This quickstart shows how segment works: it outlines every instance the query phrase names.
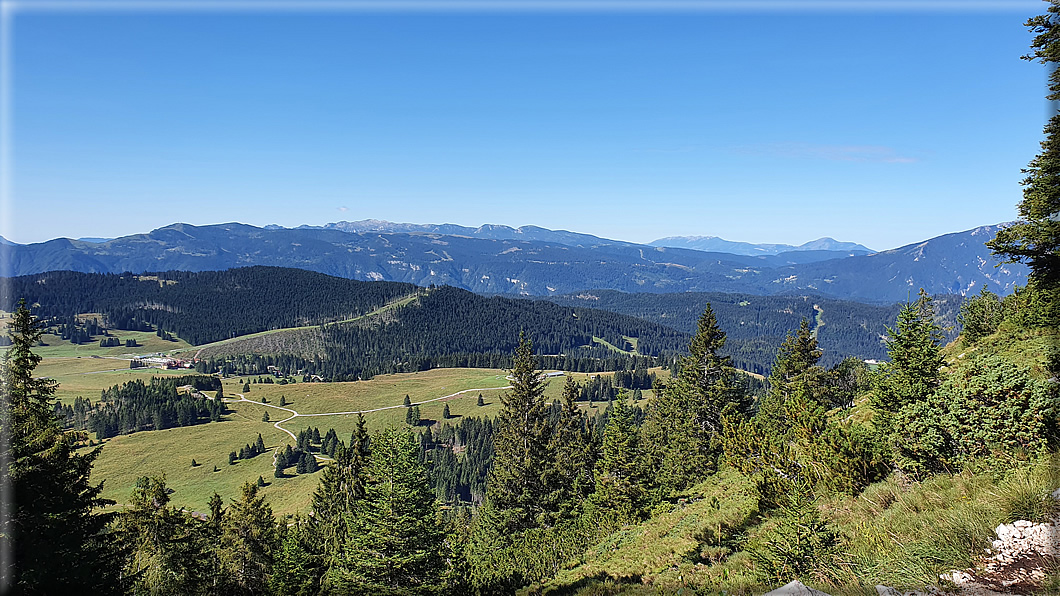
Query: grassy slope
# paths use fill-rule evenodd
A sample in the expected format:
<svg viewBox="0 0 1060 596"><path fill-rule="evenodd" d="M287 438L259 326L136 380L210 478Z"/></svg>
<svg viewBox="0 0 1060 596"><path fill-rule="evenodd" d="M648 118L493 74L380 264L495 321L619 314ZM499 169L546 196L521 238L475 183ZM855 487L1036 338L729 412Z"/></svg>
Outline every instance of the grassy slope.
<svg viewBox="0 0 1060 596"><path fill-rule="evenodd" d="M115 358L67 357L50 357L44 359L35 371L35 376L52 378L59 382L56 397L65 403L72 402L75 397L84 397L94 401L99 399L100 390L136 379L149 379L154 376L175 376L195 374L195 370L164 370L152 368L129 369L129 361Z"/></svg>
<svg viewBox="0 0 1060 596"><path fill-rule="evenodd" d="M986 463L952 475L942 474L917 483L890 478L870 486L857 497L836 496L820 498L818 506L841 537L841 547L835 565L840 584L816 586L831 594L875 594L874 585L880 583L913 589L937 583L940 572L974 567L993 538L996 525L1022 519L1041 521L1056 513L1060 505L1043 497L1060 486L1060 453L1032 461L1012 460ZM770 528L770 515L759 516L749 484L732 470L726 469L688 491L688 505L669 510L665 507L647 522L622 529L593 547L545 586L544 594L643 594L691 589L708 593L756 594L777 586L756 586L751 559L743 546ZM956 341L943 351L952 367L974 350L1000 353L1012 361L1031 365L1039 374L1046 375L1045 357L1060 341L1057 331L1012 332L1004 330L970 347ZM864 397L854 407L853 418L863 420L872 414ZM718 547L716 527L721 523L724 549Z"/></svg>
<svg viewBox="0 0 1060 596"><path fill-rule="evenodd" d="M741 553L728 558L724 563L710 564L722 551L717 539L719 527L724 541L735 532L741 532L757 519L757 499L747 481L731 469L724 471L689 490L684 504L662 506L649 521L619 530L600 543L588 549L577 564L563 571L545 586L544 594L593 593L593 586L608 585L618 593L656 593L660 590L676 590L684 587L714 585L723 581L730 586L757 587L750 574L746 555Z"/></svg>
<svg viewBox="0 0 1060 596"><path fill-rule="evenodd" d="M833 498L821 504L841 532L851 573L869 584L880 583L908 587L936 584L938 575L951 570L974 567L985 548L989 548L996 526L1019 519L1044 520L1056 506L1043 498L1060 484L1060 458L1055 455L1034 461L1017 463L1007 470L1002 466L967 469L958 474L936 476L919 483L906 485L893 478L872 485L856 498Z"/></svg>
<svg viewBox="0 0 1060 596"><path fill-rule="evenodd" d="M1042 496L1060 484L1060 457L1053 456L1008 470L968 470L956 475L941 475L924 482L905 486L892 479L874 484L857 497L822 498L819 505L843 539L836 562L840 584L815 586L831 594L875 594L876 583L912 588L935 584L939 573L973 567L999 524L1021 519L1042 520L1055 511ZM725 468L720 473L687 491L687 505L664 507L645 523L621 529L590 549L544 586L543 594L650 594L688 589L734 594L759 594L778 586L763 586L755 579L752 560L742 546L767 532L771 524L769 515L759 516L752 488L739 474ZM815 585L810 578L801 578L806 584ZM720 546L717 537L720 526L722 539Z"/></svg>
<svg viewBox="0 0 1060 596"><path fill-rule="evenodd" d="M192 347L181 350L185 355L196 355L203 358L252 353L262 354L285 353L304 355L301 349L292 349L287 345L298 346L310 344L319 337L320 325L307 326L269 330ZM422 295L418 292L389 303L369 313L350 319L328 323L330 325L355 322L382 315L393 309L409 304ZM273 341L262 341L268 339Z"/></svg>
<svg viewBox="0 0 1060 596"><path fill-rule="evenodd" d="M228 466L228 454L256 440L258 432L262 434L267 450L290 441L289 437L262 420L255 408L235 406L235 411L222 422L189 427L139 433L113 438L106 441L93 470L92 481L105 480L103 495L122 504L128 497L138 476L165 474L167 485L175 491L171 496L173 505L199 511L208 511L208 500L215 491L227 500L237 497L243 482L254 482L260 474L269 484L263 491L276 513L281 514L303 510L320 474L298 475L284 479L273 479L272 455L268 453ZM193 468L190 461L194 458L200 465Z"/></svg>
<svg viewBox="0 0 1060 596"><path fill-rule="evenodd" d="M113 331L112 336L120 339L123 343L127 339L136 339L139 345L132 348L122 346L107 348L101 348L97 342L103 336L96 336L96 341L79 345L73 344L55 335L47 334L42 337L42 341L47 345L34 348L34 352L46 358L55 357L87 357L94 356L130 358L134 356L151 354L160 352L167 353L189 348L190 344L182 340L168 341L157 337L154 332L132 331Z"/></svg>
<svg viewBox="0 0 1060 596"><path fill-rule="evenodd" d="M253 441L260 432L268 448L294 442L272 424L287 414L258 404L238 403L229 405L235 412L219 423L137 433L107 440L91 476L94 481L106 480L104 495L123 504L139 476L166 473L167 483L174 491L172 504L202 511L214 490L227 499L236 497L242 483L263 476L269 484L264 492L277 514L305 511L319 474L304 477L292 474L292 478L274 479L271 453L229 467L228 454ZM462 390L506 386L505 371L494 369L438 369L429 371L380 376L368 381L340 383L252 384L246 398L257 401L264 396L269 404L278 404L281 394L290 408L302 413L362 410L401 405L407 393L413 403L443 397ZM38 370L61 381L60 391L65 397L77 394L96 398L100 390L115 383L164 373L157 370L144 370L92 373L110 360L74 359L44 361ZM431 402L420 406L422 418L440 423L444 406L448 402L455 425L461 416L494 416L500 411L502 390L482 390L485 406L477 406L478 390L444 401ZM346 443L356 424L356 415L299 417L283 425L295 433L311 425L320 429L322 434L332 427ZM405 409L400 407L364 415L371 431L404 424ZM560 398L564 379L553 378L545 390L547 400ZM225 379L223 390L227 396L242 392L244 378ZM266 409L272 421L261 422ZM576 379L583 380L590 375L574 373ZM202 466L190 467L192 457ZM597 403L595 408L602 409L607 405ZM212 472L215 464L221 471Z"/></svg>

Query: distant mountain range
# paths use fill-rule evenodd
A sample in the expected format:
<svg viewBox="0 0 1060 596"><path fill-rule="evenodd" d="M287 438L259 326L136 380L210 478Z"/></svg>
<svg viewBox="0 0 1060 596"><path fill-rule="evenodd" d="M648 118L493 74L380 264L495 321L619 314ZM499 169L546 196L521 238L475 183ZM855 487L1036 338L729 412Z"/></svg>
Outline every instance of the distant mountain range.
<svg viewBox="0 0 1060 596"><path fill-rule="evenodd" d="M300 226L295 229L331 229L357 233L384 233L437 234L490 239L538 241L588 247L604 243L636 245L632 243L602 238L592 235L561 230L552 230L535 226L525 226L514 228L504 225L486 224L476 228L451 224L422 224L398 223L374 219L367 219L353 222L341 221L318 226ZM826 237L797 246L782 244L757 244L729 241L713 236L675 236L652 241L649 246L683 248L711 252L720 252L746 256L771 255L796 251L833 251L846 254L826 255L831 258L876 252L864 246L851 242L841 242ZM272 225L266 229L283 229L282 226Z"/></svg>
<svg viewBox="0 0 1060 596"><path fill-rule="evenodd" d="M606 239L592 235L559 230L552 230L535 226L525 226L514 228L505 225L487 224L475 228L453 224L424 224L396 223L383 220L367 219L362 221L349 222L345 221L329 223L319 227L311 226L300 226L295 229L328 229L354 233L385 233L430 234L501 240L515 240L536 241L586 247L605 243L634 245L630 243Z"/></svg>
<svg viewBox="0 0 1060 596"><path fill-rule="evenodd" d="M422 285L451 285L480 293L551 296L589 289L611 289L629 292L675 292L694 291L739 292L758 295L813 294L878 303L906 300L922 287L932 293L974 293L984 284L1002 295L1026 281L1027 267L1015 265L998 266L983 242L993 237L998 226L986 226L883 252L850 256L848 251L802 250L774 254L746 255L644 245L614 241L584 234L540 228L421 226L368 220L290 229L273 226L262 228L236 223L196 226L178 223L152 231L101 242L61 239L29 245L0 244L0 258L11 276L58 270L105 273L177 270L202 271L257 265L295 267L351 279L400 281Z"/></svg>
<svg viewBox="0 0 1060 596"><path fill-rule="evenodd" d="M657 246L689 249L712 252L724 252L733 254L753 256L758 255L773 255L790 252L809 251L815 252L822 251L834 251L846 253L850 256L862 255L877 252L860 244L849 242L842 242L826 237L796 246L784 244L757 244L730 241L714 236L676 236L654 240L650 245Z"/></svg>

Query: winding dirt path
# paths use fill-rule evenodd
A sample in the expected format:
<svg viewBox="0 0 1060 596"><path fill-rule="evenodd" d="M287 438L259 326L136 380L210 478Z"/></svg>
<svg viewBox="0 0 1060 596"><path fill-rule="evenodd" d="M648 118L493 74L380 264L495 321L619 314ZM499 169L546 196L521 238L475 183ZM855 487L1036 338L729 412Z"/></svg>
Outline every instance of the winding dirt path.
<svg viewBox="0 0 1060 596"><path fill-rule="evenodd" d="M299 417L315 417L360 414L410 407L434 402L447 400L466 393L486 391L504 390L511 389L511 384L501 387L476 388L463 390L445 396L412 403L408 407L402 404L371 409L321 413L301 414L294 409L247 399L242 393L235 393L240 399L222 398L223 403L244 403L267 407L284 411L291 415L276 422L272 425L277 429L289 435L293 440L297 441L297 436L291 431L280 425L284 423ZM331 458L317 454L313 455L319 459L331 461Z"/></svg>

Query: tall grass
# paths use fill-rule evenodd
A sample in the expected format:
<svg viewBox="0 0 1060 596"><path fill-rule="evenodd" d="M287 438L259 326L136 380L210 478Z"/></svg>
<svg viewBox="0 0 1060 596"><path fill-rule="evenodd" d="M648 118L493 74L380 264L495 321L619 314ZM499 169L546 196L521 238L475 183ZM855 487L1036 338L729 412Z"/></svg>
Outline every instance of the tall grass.
<svg viewBox="0 0 1060 596"><path fill-rule="evenodd" d="M856 575L869 583L877 582L904 588L917 588L938 583L938 575L951 570L975 567L995 537L994 529L1000 524L1022 519L1037 521L1045 520L1058 511L1058 503L1048 495L1060 485L1060 458L1055 454L1030 461L1010 461L1001 466L996 460L990 468L969 469L955 475L943 475L906 487L892 478L869 487L856 499L833 502L837 522L844 536L844 544Z"/></svg>

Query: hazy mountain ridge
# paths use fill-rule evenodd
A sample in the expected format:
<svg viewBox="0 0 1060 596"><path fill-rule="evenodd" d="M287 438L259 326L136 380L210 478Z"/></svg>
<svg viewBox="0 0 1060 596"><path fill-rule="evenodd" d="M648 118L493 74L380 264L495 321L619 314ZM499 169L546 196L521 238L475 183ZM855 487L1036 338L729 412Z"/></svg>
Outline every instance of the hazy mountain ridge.
<svg viewBox="0 0 1060 596"><path fill-rule="evenodd" d="M760 244L734 241L730 241L714 236L674 236L654 240L648 245L718 252L725 252L742 255L775 255L792 252L811 251L832 251L838 253L848 253L844 255L835 254L834 257L868 254L876 252L858 243L837 241L829 237L825 237L796 246L785 244Z"/></svg>
<svg viewBox="0 0 1060 596"><path fill-rule="evenodd" d="M331 229L354 233L387 233L432 234L501 240L515 240L538 241L565 244L573 246L593 246L601 244L611 244L634 245L634 243L607 239L591 235L561 230L553 230L531 225L514 228L509 226L496 224L485 224L476 228L454 224L424 224L398 223L374 219L366 219L353 222L344 221L329 223L322 226L300 226L294 229Z"/></svg>
<svg viewBox="0 0 1060 596"><path fill-rule="evenodd" d="M196 226L178 223L149 232L97 243L66 239L4 247L8 275L16 276L55 270L107 273L177 270L200 271L259 265L294 267L352 279L399 281L422 285L451 285L484 294L559 295L591 288L613 289L628 292L673 292L696 291L735 292L763 295L807 293L879 303L903 300L923 287L931 293L975 293L983 283L1000 293L1009 293L1015 284L1025 284L1027 268L1019 264L995 268L996 262L982 242L993 236L996 226L986 226L879 253L807 262L823 255L810 251L753 256L621 243L594 238L598 243L588 246L534 240L494 239L431 233L348 232L333 228L267 229L236 223Z"/></svg>

